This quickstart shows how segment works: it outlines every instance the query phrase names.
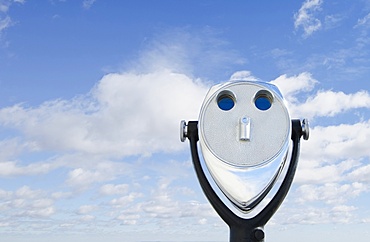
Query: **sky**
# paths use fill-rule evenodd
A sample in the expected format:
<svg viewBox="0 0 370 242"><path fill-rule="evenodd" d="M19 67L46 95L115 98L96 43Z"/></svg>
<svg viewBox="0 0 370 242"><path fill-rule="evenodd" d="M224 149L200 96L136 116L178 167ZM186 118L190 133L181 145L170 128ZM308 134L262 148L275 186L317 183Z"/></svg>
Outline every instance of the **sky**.
<svg viewBox="0 0 370 242"><path fill-rule="evenodd" d="M0 0L0 241L12 242L35 241L41 242L78 241L125 241L129 242L170 241L183 242L228 241L228 227L213 210L202 192L193 169L188 142L180 143L179 128L181 120L197 120L203 100L210 86L236 79L265 81L276 84L285 98L292 118L310 119L310 140L302 141L299 164L291 189L283 204L265 227L266 241L353 241L364 242L370 239L370 0L229 1L211 0L170 1L128 0L124 1L82 0Z"/></svg>

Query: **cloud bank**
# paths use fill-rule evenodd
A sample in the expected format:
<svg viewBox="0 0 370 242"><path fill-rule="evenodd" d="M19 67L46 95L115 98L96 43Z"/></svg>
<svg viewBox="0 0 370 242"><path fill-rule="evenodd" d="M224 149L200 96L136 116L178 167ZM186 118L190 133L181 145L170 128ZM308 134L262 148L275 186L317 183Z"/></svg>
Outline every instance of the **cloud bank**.
<svg viewBox="0 0 370 242"><path fill-rule="evenodd" d="M55 204L58 196L63 199L83 193L95 187L100 203L88 203L78 204L76 216L86 223L99 219L102 204L112 210L123 209L121 215L115 215L114 219L130 225L143 223L147 215L163 222L171 218L196 217L203 225L206 220L213 220L215 216L206 202L193 202L178 200L179 195L187 197L193 195L195 190L176 185L177 182L187 180L194 175L189 165L177 171L178 161L165 164L166 170L160 171L158 164L144 168L138 160L151 160L151 156L164 153L175 154L185 148L179 141L179 119L196 120L202 100L207 90L206 84L199 79L193 79L186 75L163 68L149 73L120 72L105 75L88 94L68 100L56 100L48 101L36 107L27 107L24 103L0 109L0 122L2 129L14 131L5 134L14 138L3 138L1 145L12 149L2 153L2 160L0 164L2 177L44 175L59 169L68 169L67 174L62 182L73 190L49 193L43 190L45 200L40 201L34 198L40 209L29 213L23 213L22 216L40 216L53 217L58 211ZM326 210L325 220L318 221L316 217L304 217L295 215L299 211L284 210L288 214L280 214L283 218L284 223L314 223L331 222L340 215L344 216L342 222L347 223L355 218L356 206L349 205L350 200L369 190L370 181L369 156L367 144L370 133L370 120L352 120L352 123L342 123L323 126L318 124L311 127L311 139L307 142L303 142L301 156L290 203L296 204L295 209L309 203L320 203L333 209ZM294 118L310 118L314 124L320 118L332 118L352 110L369 108L370 96L367 91L346 94L340 91L318 90L314 88L319 82L309 73L305 72L294 76L283 75L270 82L279 87L287 101ZM49 152L56 155L34 163L28 164L16 154L30 154ZM238 71L230 78L256 80L249 71ZM16 203L22 201L12 195L14 192L3 190L3 199ZM199 217L198 210L207 208L208 212ZM146 188L136 183L138 178L142 179L141 184L146 184ZM188 207L186 215L179 207ZM21 209L31 205L24 204L16 209ZM133 163L125 161L135 156ZM29 187L22 187L23 191L31 191ZM332 217L330 213L335 213L337 217Z"/></svg>
<svg viewBox="0 0 370 242"><path fill-rule="evenodd" d="M196 120L199 107L206 90L203 84L196 80L194 81L185 75L163 69L153 73L144 74L122 73L114 73L105 75L89 94L70 100L55 100L46 102L37 107L27 107L21 104L1 109L0 114L0 121L3 126L15 128L24 134L24 138L32 142L32 150L51 150L61 152L81 152L93 154L104 154L108 156L125 156L145 154L149 155L154 152L171 152L181 149L178 140L178 121L184 118Z"/></svg>
<svg viewBox="0 0 370 242"><path fill-rule="evenodd" d="M197 183L188 155L185 151L188 147L179 141L179 123L182 119L197 120L200 106L211 82L193 75L184 57L175 63L177 52L195 54L186 50L186 45L160 42L158 47L144 53L134 68L108 73L102 77L88 93L69 99L59 99L46 101L37 106L28 106L26 103L0 108L0 128L1 132L0 151L0 178L4 181L17 181L15 187L1 188L0 198L3 203L0 210L5 215L2 225L7 231L21 231L38 223L40 230L86 232L96 225L100 228L110 228L105 233L114 233L122 229L121 225L144 227L151 231L173 230L173 223L188 224L190 228L199 231L210 225L217 227L223 225L203 196ZM370 221L370 219L354 213L359 208L350 201L369 190L370 182L369 154L367 145L370 135L370 121L366 117L370 104L370 94L364 89L350 94L339 91L317 89L319 82L307 71L292 76L282 75L270 82L279 87L287 101L293 118L310 118L312 123L310 140L302 143L301 157L294 185L285 207L277 218L280 224L300 223L309 224L337 222ZM230 79L258 80L249 70L242 70L231 75ZM37 188L25 185L32 181L51 177L54 183L41 185ZM347 114L351 116L344 124L338 117ZM221 56L218 63L222 64L225 60ZM363 113L362 118L353 112Z"/></svg>
<svg viewBox="0 0 370 242"><path fill-rule="evenodd" d="M287 100L292 116L302 118L309 118L315 125L311 126L309 142L302 142L300 159L294 185L291 192L292 196L291 204L292 208L286 208L286 213L279 219L284 219L284 223L291 224L299 223L306 224L339 223L360 223L369 219L355 213L360 208L350 204L353 200L361 195L370 191L370 185L368 177L370 176L369 164L370 154L367 149L370 135L370 120L363 117L370 109L370 93L366 90L360 90L354 93L346 93L339 91L314 89L319 82L309 73L305 72L295 76L282 75L271 82L280 87ZM298 215L288 215L292 213L298 213L296 209L306 211ZM342 115L347 115L344 124ZM358 115L353 115L354 111Z"/></svg>

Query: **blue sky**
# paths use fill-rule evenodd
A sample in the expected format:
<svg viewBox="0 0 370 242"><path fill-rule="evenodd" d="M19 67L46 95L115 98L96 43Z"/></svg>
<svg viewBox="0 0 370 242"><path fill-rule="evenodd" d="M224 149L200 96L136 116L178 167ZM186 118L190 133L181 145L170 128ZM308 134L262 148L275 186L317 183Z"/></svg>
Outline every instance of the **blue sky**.
<svg viewBox="0 0 370 242"><path fill-rule="evenodd" d="M309 118L311 125L311 139L302 143L299 165L292 188L282 206L266 226L267 241L370 241L370 154L369 150L370 132L370 0L344 1L310 0L300 1L174 1L30 0L0 0L0 241L130 241L228 241L228 228L212 209L201 191L192 166L188 144L179 141L179 123L182 119L197 120L201 104L209 86L233 79L255 79L276 84L286 98L292 118Z"/></svg>

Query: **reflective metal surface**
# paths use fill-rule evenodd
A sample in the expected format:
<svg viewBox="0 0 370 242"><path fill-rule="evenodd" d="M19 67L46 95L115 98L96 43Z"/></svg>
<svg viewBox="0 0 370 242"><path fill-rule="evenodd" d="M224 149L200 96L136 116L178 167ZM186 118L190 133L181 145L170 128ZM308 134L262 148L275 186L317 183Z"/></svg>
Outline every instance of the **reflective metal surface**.
<svg viewBox="0 0 370 242"><path fill-rule="evenodd" d="M239 81L237 82L230 82L211 88L203 103L199 119L199 142L206 165L216 184L226 196L240 211L247 213L257 206L272 188L283 168L288 154L291 131L291 120L283 99L277 88L270 84L259 82ZM182 125L184 131L186 126Z"/></svg>
<svg viewBox="0 0 370 242"><path fill-rule="evenodd" d="M308 140L309 138L309 133L310 135L309 128L309 123L307 119L303 119L302 122L302 132L303 138L304 140Z"/></svg>
<svg viewBox="0 0 370 242"><path fill-rule="evenodd" d="M180 138L181 142L184 142L186 140L187 134L187 125L185 120L181 120L180 127Z"/></svg>

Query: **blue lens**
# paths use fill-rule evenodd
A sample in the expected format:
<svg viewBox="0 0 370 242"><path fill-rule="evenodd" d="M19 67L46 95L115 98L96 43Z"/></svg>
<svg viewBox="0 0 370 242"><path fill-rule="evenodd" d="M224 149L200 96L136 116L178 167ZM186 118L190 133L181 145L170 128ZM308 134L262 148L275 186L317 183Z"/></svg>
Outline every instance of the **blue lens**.
<svg viewBox="0 0 370 242"><path fill-rule="evenodd" d="M218 100L218 107L222 110L227 111L232 109L233 108L235 103L233 99L232 98L232 97L225 95L226 96L221 96Z"/></svg>
<svg viewBox="0 0 370 242"><path fill-rule="evenodd" d="M269 98L264 96L262 96L258 97L255 101L255 105L258 109L263 111L268 110L271 106L271 102Z"/></svg>

